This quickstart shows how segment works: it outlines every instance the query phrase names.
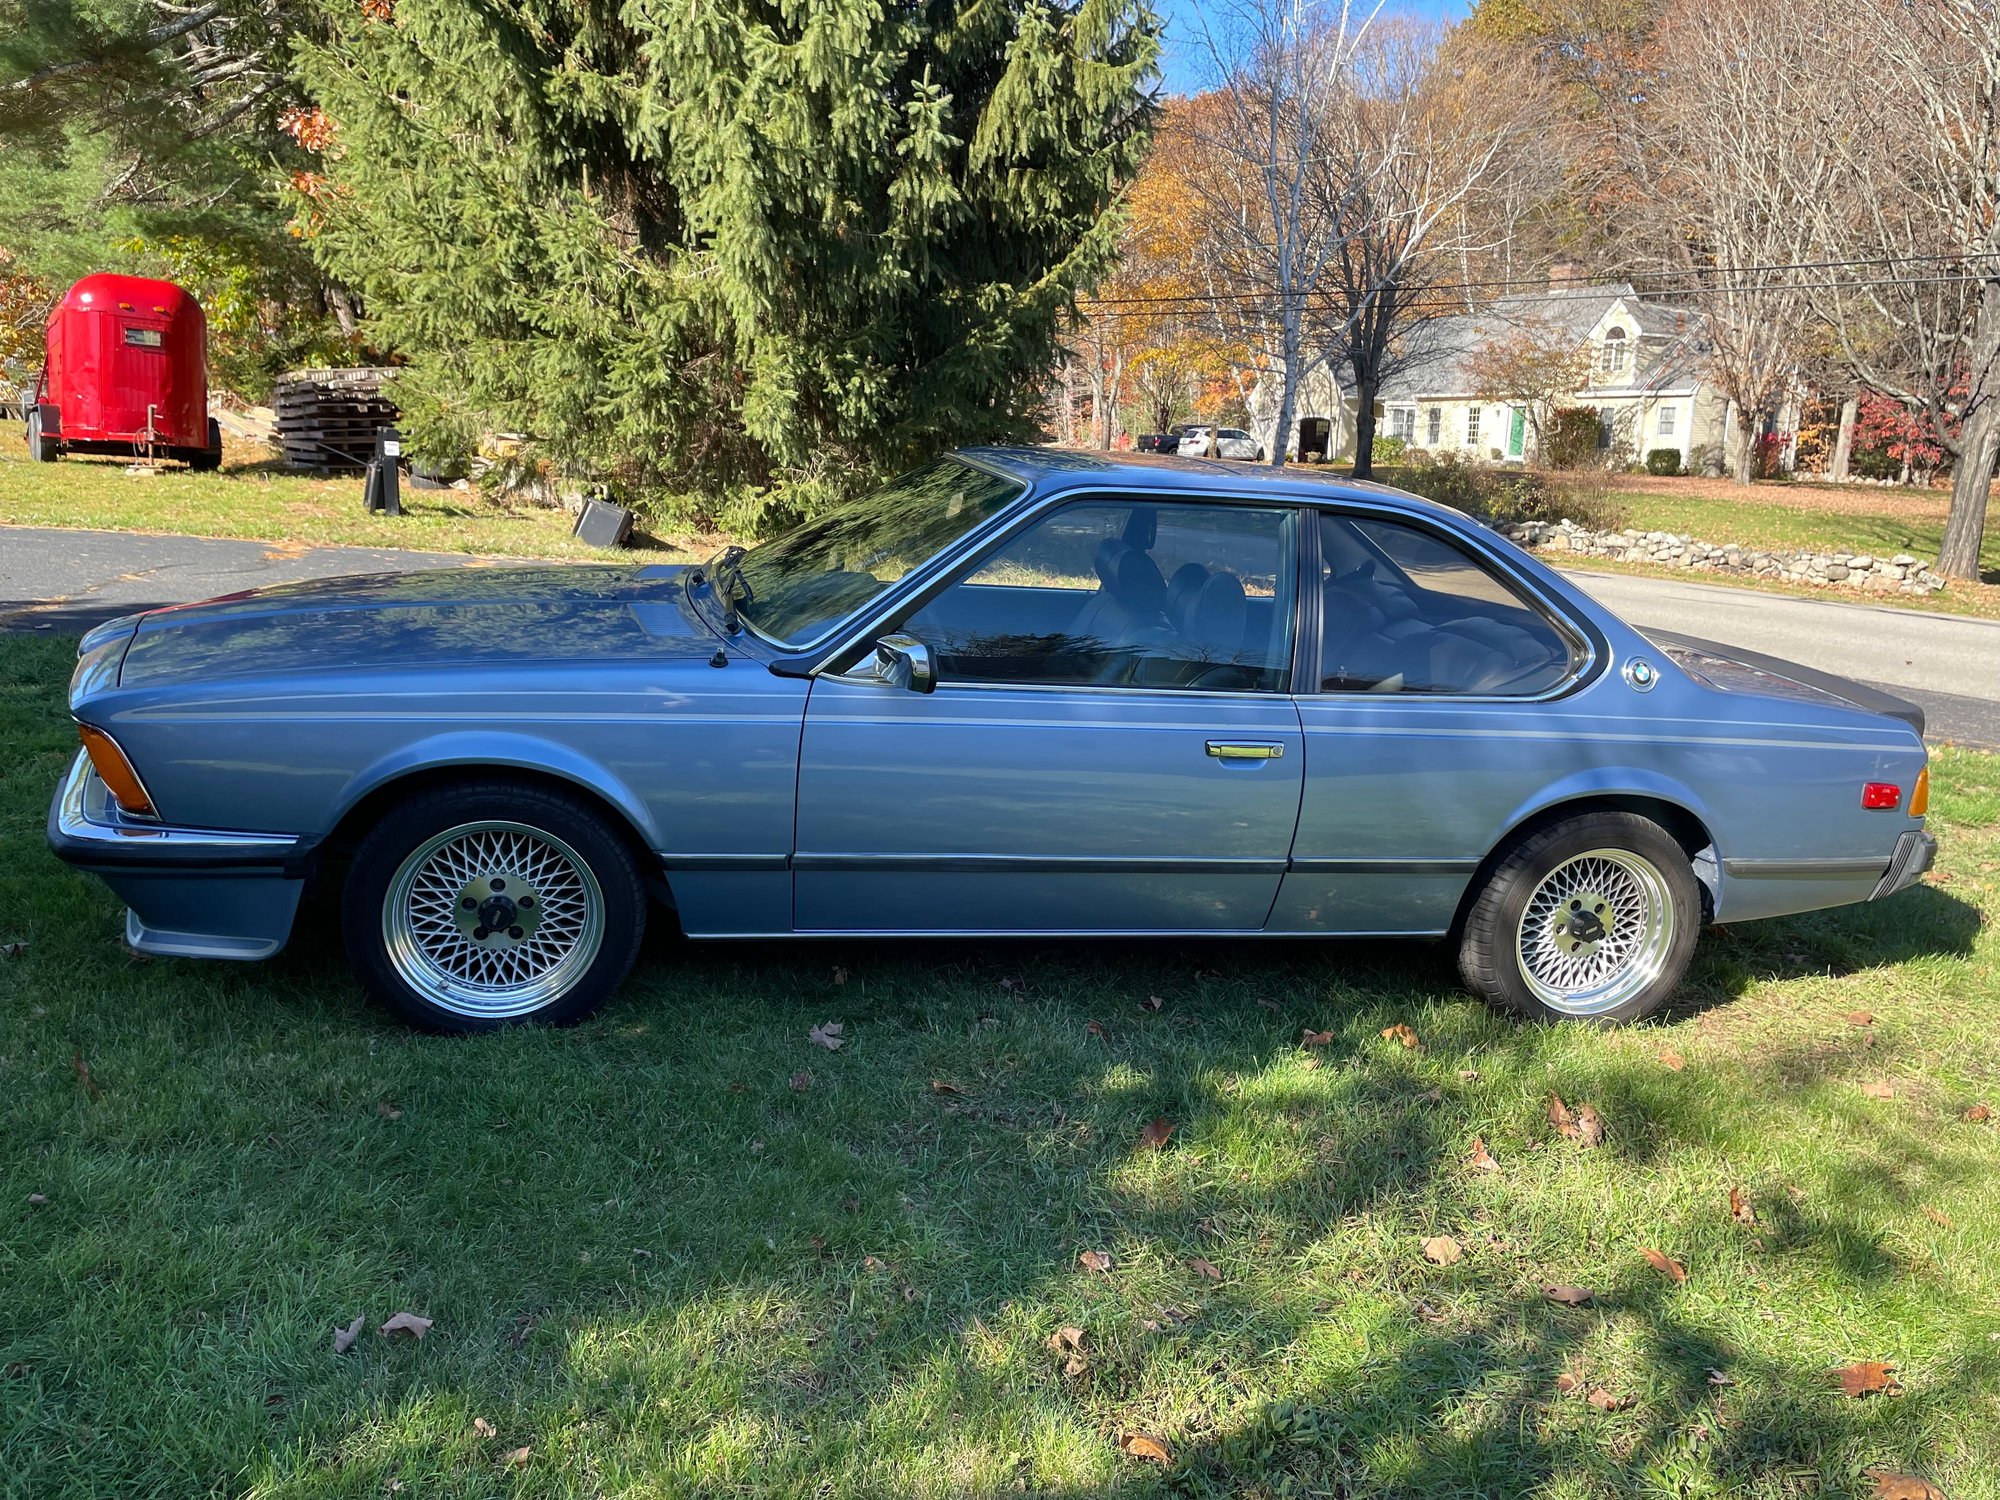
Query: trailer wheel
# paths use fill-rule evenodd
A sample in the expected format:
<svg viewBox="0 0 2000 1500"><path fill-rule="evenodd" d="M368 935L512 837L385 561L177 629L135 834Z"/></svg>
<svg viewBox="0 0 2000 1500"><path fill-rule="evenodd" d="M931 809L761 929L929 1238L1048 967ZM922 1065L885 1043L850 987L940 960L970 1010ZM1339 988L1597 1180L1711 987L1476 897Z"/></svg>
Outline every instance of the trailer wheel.
<svg viewBox="0 0 2000 1500"><path fill-rule="evenodd" d="M30 410L27 420L27 444L31 460L38 462L55 462L60 455L57 440L44 434L39 410Z"/></svg>
<svg viewBox="0 0 2000 1500"><path fill-rule="evenodd" d="M187 460L191 469L200 472L211 472L219 469L223 457L221 432L217 420L209 417L207 425L208 445L206 449L188 450Z"/></svg>

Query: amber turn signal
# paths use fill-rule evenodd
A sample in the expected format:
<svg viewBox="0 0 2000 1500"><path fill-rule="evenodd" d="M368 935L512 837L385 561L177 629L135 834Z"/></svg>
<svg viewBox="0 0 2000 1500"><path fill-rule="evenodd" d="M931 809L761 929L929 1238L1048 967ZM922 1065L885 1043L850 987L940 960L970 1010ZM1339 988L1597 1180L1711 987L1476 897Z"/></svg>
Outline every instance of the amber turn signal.
<svg viewBox="0 0 2000 1500"><path fill-rule="evenodd" d="M79 736L96 772L122 811L147 817L157 817L157 813L140 779L121 749L110 735L92 726L78 724Z"/></svg>
<svg viewBox="0 0 2000 1500"><path fill-rule="evenodd" d="M1920 773L1915 784L1908 810L1910 815L1916 817L1926 816L1927 811L1929 786L1928 765Z"/></svg>

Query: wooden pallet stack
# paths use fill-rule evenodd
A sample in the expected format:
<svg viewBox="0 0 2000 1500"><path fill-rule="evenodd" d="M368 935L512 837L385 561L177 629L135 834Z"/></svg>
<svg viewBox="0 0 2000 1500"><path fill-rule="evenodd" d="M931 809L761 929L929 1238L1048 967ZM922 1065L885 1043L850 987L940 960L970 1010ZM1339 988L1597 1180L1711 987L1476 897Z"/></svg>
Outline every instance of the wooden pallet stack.
<svg viewBox="0 0 2000 1500"><path fill-rule="evenodd" d="M398 408L382 394L383 379L392 372L385 368L361 367L299 370L280 375L274 385L271 405L275 409L277 437L287 468L359 470L373 458L377 429L395 425Z"/></svg>

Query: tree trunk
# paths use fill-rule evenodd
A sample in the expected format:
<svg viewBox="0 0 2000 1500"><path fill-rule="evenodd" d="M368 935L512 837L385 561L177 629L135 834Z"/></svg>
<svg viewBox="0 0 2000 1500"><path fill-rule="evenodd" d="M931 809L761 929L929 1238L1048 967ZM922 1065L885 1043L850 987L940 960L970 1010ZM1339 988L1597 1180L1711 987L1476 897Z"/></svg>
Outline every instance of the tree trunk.
<svg viewBox="0 0 2000 1500"><path fill-rule="evenodd" d="M1283 379L1278 416L1275 430L1281 439L1273 443L1267 460L1271 467L1281 468L1285 460L1285 446L1283 437L1291 431L1303 376L1300 370L1302 335L1300 314L1296 309L1288 310L1282 333Z"/></svg>
<svg viewBox="0 0 2000 1500"><path fill-rule="evenodd" d="M1980 575L1980 558L1991 482L1996 459L2000 454L2000 401L1987 400L1962 430L1962 450L1954 467L1952 498L1935 571L1948 578L1976 581Z"/></svg>
<svg viewBox="0 0 2000 1500"><path fill-rule="evenodd" d="M1376 430L1375 403L1379 382L1372 378L1362 377L1357 380L1356 443L1353 476L1358 479L1372 479L1372 449Z"/></svg>
<svg viewBox="0 0 2000 1500"><path fill-rule="evenodd" d="M1755 467L1757 444L1757 432L1760 425L1759 414L1750 412L1739 405L1737 426L1739 438L1739 447L1733 477L1735 483L1746 486L1752 483Z"/></svg>
<svg viewBox="0 0 2000 1500"><path fill-rule="evenodd" d="M1848 479L1851 459L1853 434L1858 415L1858 393L1847 398L1841 409L1836 443L1829 467L1829 479L1835 482L1844 482Z"/></svg>

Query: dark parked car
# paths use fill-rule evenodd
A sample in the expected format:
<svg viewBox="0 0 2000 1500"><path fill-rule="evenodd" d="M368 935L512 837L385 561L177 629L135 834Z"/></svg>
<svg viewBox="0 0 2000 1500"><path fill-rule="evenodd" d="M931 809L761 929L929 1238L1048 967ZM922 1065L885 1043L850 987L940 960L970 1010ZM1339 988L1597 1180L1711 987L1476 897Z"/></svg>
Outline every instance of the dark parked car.
<svg viewBox="0 0 2000 1500"><path fill-rule="evenodd" d="M286 943L300 908L338 914L356 967L375 993L418 1024L460 1030L579 1016L604 998L632 965L653 896L691 937L1154 934L1448 938L1470 990L1527 1016L1611 1023L1646 1015L1675 989L1702 927L1884 898L1917 881L1932 859L1921 711L1857 684L1626 625L1567 579L1463 514L1386 488L1209 461L984 449L948 457L760 547L727 549L706 565L469 570L296 584L118 620L85 636L70 695L85 746L50 809L49 838L62 858L100 874L128 904L127 940L158 956L261 959Z"/></svg>
<svg viewBox="0 0 2000 1500"><path fill-rule="evenodd" d="M1178 454L1181 439L1188 429L1183 424L1175 424L1166 431L1139 435L1134 442L1134 450L1139 453Z"/></svg>

